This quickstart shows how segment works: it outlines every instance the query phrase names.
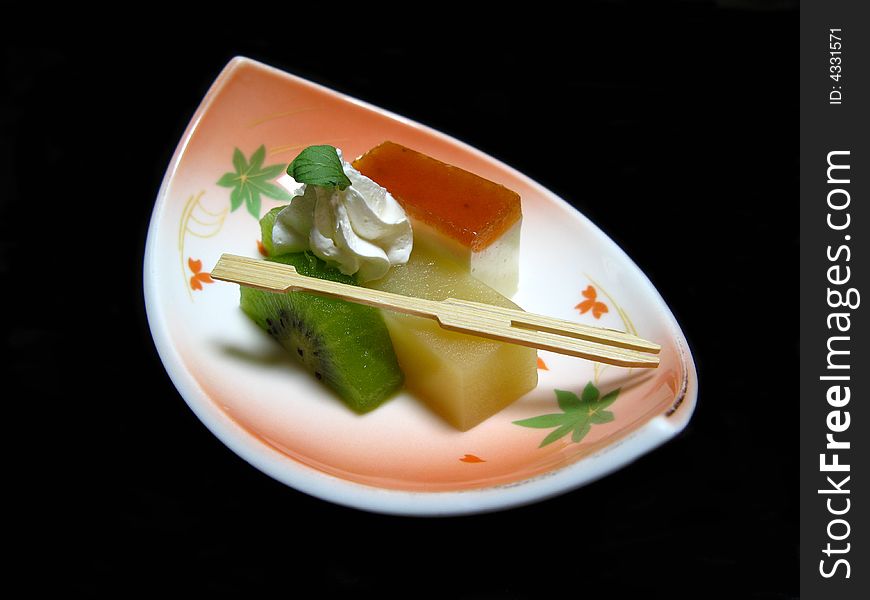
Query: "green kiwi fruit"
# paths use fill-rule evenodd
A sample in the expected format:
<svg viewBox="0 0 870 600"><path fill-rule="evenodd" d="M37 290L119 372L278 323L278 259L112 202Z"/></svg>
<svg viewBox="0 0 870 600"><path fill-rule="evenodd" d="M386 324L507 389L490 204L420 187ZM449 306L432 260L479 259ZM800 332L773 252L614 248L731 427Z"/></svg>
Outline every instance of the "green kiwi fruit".
<svg viewBox="0 0 870 600"><path fill-rule="evenodd" d="M403 375L398 365L389 334L379 311L370 307L302 292L279 294L243 287L241 291L241 307L254 322L272 336L316 378L330 387L355 411L362 413L372 410L389 398L403 383ZM356 285L354 277L343 274L309 252L286 254L265 259L294 266L300 274Z"/></svg>
<svg viewBox="0 0 870 600"><path fill-rule="evenodd" d="M278 206L267 212L260 220L261 234L261 239L264 249L266 250L267 256L274 256L275 254L274 248L272 242L272 230L277 219L277 214L287 206Z"/></svg>

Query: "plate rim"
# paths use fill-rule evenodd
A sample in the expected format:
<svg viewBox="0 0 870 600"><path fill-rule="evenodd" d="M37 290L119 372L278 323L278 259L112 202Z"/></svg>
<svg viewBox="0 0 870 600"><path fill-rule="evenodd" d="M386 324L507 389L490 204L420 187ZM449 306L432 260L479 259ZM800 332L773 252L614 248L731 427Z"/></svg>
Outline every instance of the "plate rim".
<svg viewBox="0 0 870 600"><path fill-rule="evenodd" d="M584 486L626 466L679 434L691 419L697 404L698 383L697 368L687 339L669 306L644 272L618 244L585 215L559 196L522 172L459 139L396 113L245 56L234 56L223 68L211 85L188 123L174 152L157 193L147 233L143 264L143 287L147 320L159 357L177 391L197 417L223 444L258 470L296 490L339 505L377 513L412 516L449 516L481 513L512 508L544 500ZM568 464L535 476L506 484L452 491L414 491L372 486L331 475L300 462L259 440L215 405L186 368L171 340L163 312L158 303L159 274L155 272L157 224L166 205L165 198L189 143L203 116L233 74L243 66L252 66L362 107L449 142L527 181L536 191L567 208L595 230L640 276L639 282L656 298L673 333L684 373L681 389L670 408L651 418L641 426L592 453ZM605 453L609 460L600 460Z"/></svg>

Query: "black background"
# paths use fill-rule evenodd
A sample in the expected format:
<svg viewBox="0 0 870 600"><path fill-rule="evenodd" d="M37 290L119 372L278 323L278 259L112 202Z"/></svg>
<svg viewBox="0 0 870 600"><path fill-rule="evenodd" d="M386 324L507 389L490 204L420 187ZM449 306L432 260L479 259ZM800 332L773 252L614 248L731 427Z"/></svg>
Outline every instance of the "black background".
<svg viewBox="0 0 870 600"><path fill-rule="evenodd" d="M0 275L8 304L3 321L5 417L12 521L22 531L14 573L35 569L28 585L95 595L180 592L296 596L304 587L324 593L367 591L385 597L526 598L611 594L615 597L791 598L798 596L797 409L793 375L797 357L797 11L729 8L698 2L636 7L620 3L585 8L571 19L554 16L507 31L493 24L466 26L436 35L409 35L406 27L381 27L355 37L297 25L276 41L241 33L220 41L202 34L165 33L144 41L118 38L45 47L7 46L3 54L0 222ZM516 167L571 202L607 232L644 270L672 308L694 351L701 385L697 412L683 435L624 469L585 488L536 505L481 516L441 519L388 517L332 505L287 488L252 468L215 439L188 409L163 370L147 329L141 283L146 228L163 173L190 117L219 70L236 54L248 55L442 130ZM747 328L762 326L786 343L763 358L743 345Z"/></svg>

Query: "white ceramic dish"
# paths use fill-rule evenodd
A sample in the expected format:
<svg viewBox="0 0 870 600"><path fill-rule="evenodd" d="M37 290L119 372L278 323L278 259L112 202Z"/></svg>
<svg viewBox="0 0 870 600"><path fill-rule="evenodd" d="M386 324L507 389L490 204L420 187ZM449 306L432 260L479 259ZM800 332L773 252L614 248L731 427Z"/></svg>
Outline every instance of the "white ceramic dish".
<svg viewBox="0 0 870 600"><path fill-rule="evenodd" d="M245 58L234 58L220 74L192 119L169 166L155 204L146 247L144 279L148 319L159 354L181 395L202 422L226 445L261 471L299 490L332 502L377 512L420 515L450 515L490 511L537 501L581 486L622 467L676 435L691 418L697 395L696 371L685 338L666 304L637 266L591 222L558 197L515 170L454 139L396 115ZM660 367L652 371L610 367L545 352L539 353L539 383L537 388L497 415L467 432L454 431L406 392L364 417L351 412L240 312L237 286L212 281L207 272L223 251L256 256L259 229L256 217L282 202L240 188L235 195L243 201L232 206L231 190L216 184L224 173L248 169L265 181L273 179L306 145L328 143L342 148L346 156L354 157L388 138L508 186L521 194L524 213L519 292L513 299L528 311L626 330L663 344ZM559 388L579 395L590 384L598 391L586 397L591 426L541 445L553 428L534 428L516 422L562 411L554 392ZM556 243L570 259L554 265L550 250Z"/></svg>

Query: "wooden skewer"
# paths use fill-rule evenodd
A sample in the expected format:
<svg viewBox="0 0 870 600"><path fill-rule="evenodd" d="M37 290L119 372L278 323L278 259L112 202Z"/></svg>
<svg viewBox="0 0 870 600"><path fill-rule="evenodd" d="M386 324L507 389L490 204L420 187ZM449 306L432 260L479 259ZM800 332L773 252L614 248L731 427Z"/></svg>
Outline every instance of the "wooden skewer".
<svg viewBox="0 0 870 600"><path fill-rule="evenodd" d="M223 254L210 274L212 278L275 293L304 291L412 315L434 319L445 329L510 343L514 343L609 364L627 367L656 368L659 362L660 345L620 331L583 325L569 321L465 300L451 299L437 301L400 295L301 275L293 266L227 254Z"/></svg>

